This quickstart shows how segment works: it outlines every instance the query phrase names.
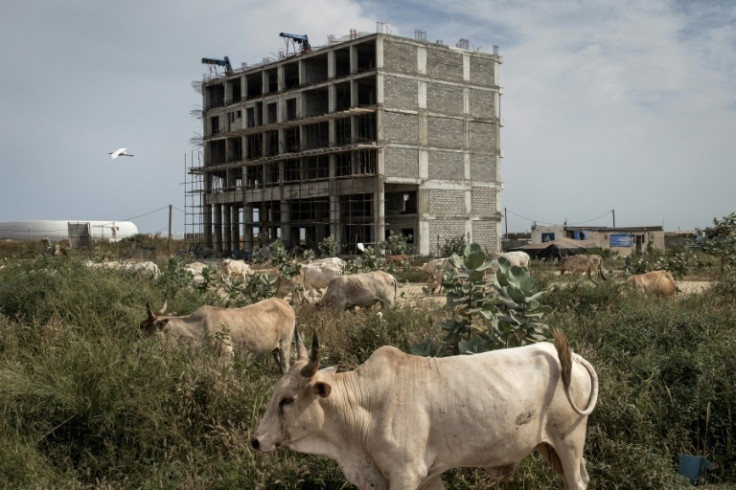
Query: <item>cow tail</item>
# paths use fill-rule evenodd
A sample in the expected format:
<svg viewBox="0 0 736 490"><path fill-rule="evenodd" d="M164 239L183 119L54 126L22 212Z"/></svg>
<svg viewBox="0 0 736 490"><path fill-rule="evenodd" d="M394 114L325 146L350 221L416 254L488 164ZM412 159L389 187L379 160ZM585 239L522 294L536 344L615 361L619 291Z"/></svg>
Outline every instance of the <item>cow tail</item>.
<svg viewBox="0 0 736 490"><path fill-rule="evenodd" d="M568 340L564 333L559 329L554 329L554 341L561 367L561 376L566 396L570 404L576 413L581 416L587 416L592 412L597 402L599 385L598 378L593 366L586 360L580 356L576 356L576 360L585 367L591 379L591 393L588 404L585 409L578 408L574 401L570 392L572 364L572 351Z"/></svg>
<svg viewBox="0 0 736 490"><path fill-rule="evenodd" d="M398 281L394 275L393 279L394 291L394 306L398 305L397 304L398 285Z"/></svg>

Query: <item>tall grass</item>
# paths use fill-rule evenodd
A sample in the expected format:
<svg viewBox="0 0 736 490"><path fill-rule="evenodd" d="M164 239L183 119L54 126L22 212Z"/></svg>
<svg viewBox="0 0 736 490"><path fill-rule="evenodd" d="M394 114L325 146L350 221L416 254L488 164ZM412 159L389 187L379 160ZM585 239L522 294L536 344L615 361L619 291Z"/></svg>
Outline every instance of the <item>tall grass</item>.
<svg viewBox="0 0 736 490"><path fill-rule="evenodd" d="M195 353L155 337L142 339L137 336L138 323L144 318L146 301L156 309L168 291L169 310L184 314L219 299L188 288L165 273L158 282L141 281L120 272L88 269L75 257L42 257L9 261L0 273L0 488L350 488L339 468L330 460L283 450L266 455L252 451L248 442L280 373L270 357L239 353L230 365L208 350ZM535 273L541 287L549 290L544 301L555 309L546 321L565 330L577 350L596 366L601 382L600 402L590 418L586 456L593 489L647 489L676 488L683 482L676 476L678 456L683 452L704 454L718 465L706 478L710 482L736 482L736 453L733 447L733 413L736 403L733 376L735 369L734 282L722 281L712 293L667 300L638 298L627 293L615 280L594 286L587 281L568 281L563 288L553 274ZM324 365L337 364L342 371L361 364L379 345L392 344L408 352L411 344L441 333L435 324L443 312L429 305L388 309L382 317L364 312L335 315L306 306L296 312L301 334L319 333ZM548 463L531 456L519 466L515 482L499 485L508 489L564 488L561 480ZM446 474L448 488L487 488L492 484L482 469L459 469Z"/></svg>

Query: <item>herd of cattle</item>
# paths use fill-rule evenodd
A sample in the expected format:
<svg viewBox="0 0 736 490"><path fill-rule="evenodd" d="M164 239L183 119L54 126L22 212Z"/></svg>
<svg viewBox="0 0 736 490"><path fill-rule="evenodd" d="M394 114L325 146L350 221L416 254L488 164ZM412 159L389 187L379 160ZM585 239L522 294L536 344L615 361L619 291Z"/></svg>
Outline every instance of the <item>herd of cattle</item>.
<svg viewBox="0 0 736 490"><path fill-rule="evenodd" d="M496 480L510 480L520 459L535 451L548 460L563 478L567 489L586 489L589 480L583 455L588 416L596 405L599 387L596 372L589 362L572 352L564 333L555 332L555 341L473 355L438 358L416 357L386 345L353 371L337 373L335 367L319 368L319 346L316 334L309 354L297 330L294 306L277 296L238 309L203 306L187 316L166 315L166 299L157 311L146 305L147 317L139 324L142 336L161 334L197 349L207 343L228 356L238 349L261 354L273 354L283 376L274 389L264 415L250 442L255 449L268 452L282 446L306 453L325 455L338 462L348 480L359 488L383 489L394 488L443 489L441 473L456 467L483 467ZM219 274L227 280L245 280L254 273L271 273L279 278L279 296L290 297L293 305L312 301L321 294L316 306L341 311L355 307L370 308L379 302L384 309L396 303L398 285L394 275L381 271L345 275L345 262L337 257L302 263L300 273L286 280L276 268L257 271L244 261L225 259L219 265ZM634 290L674 295L676 285L669 271L658 271L627 278ZM607 279L601 258L594 255L571 256L560 262L560 273L596 275ZM420 268L427 274L427 287L432 293L441 288L443 273L455 269L449 258L427 260ZM105 265L89 262L88 266L130 270L140 277L155 278L160 273L153 263ZM511 264L530 269L531 261L526 253L502 253ZM195 282L203 281L206 264L197 262L185 265ZM410 257L393 256L386 261L405 265ZM296 342L297 362L290 367L292 341Z"/></svg>

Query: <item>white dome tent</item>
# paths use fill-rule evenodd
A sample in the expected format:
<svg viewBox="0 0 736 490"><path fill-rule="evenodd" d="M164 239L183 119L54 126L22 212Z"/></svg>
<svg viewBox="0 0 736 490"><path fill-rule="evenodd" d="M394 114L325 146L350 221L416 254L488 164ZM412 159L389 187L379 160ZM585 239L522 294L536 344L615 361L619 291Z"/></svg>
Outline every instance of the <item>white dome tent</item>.
<svg viewBox="0 0 736 490"><path fill-rule="evenodd" d="M95 240L115 242L138 234L138 230L135 224L129 221L101 221L79 220L39 220L35 221L0 222L0 239L28 240L29 241L47 239L53 241L68 240L73 241L80 238Z"/></svg>

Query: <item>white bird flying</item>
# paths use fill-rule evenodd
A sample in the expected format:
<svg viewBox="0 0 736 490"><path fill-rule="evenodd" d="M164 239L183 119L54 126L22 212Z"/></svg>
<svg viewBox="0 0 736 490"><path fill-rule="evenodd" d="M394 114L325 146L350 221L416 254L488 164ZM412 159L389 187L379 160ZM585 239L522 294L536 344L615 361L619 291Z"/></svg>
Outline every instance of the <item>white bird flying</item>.
<svg viewBox="0 0 736 490"><path fill-rule="evenodd" d="M127 148L119 148L113 152L109 152L111 160L116 158L120 156L130 156L130 157L135 156L127 152Z"/></svg>

